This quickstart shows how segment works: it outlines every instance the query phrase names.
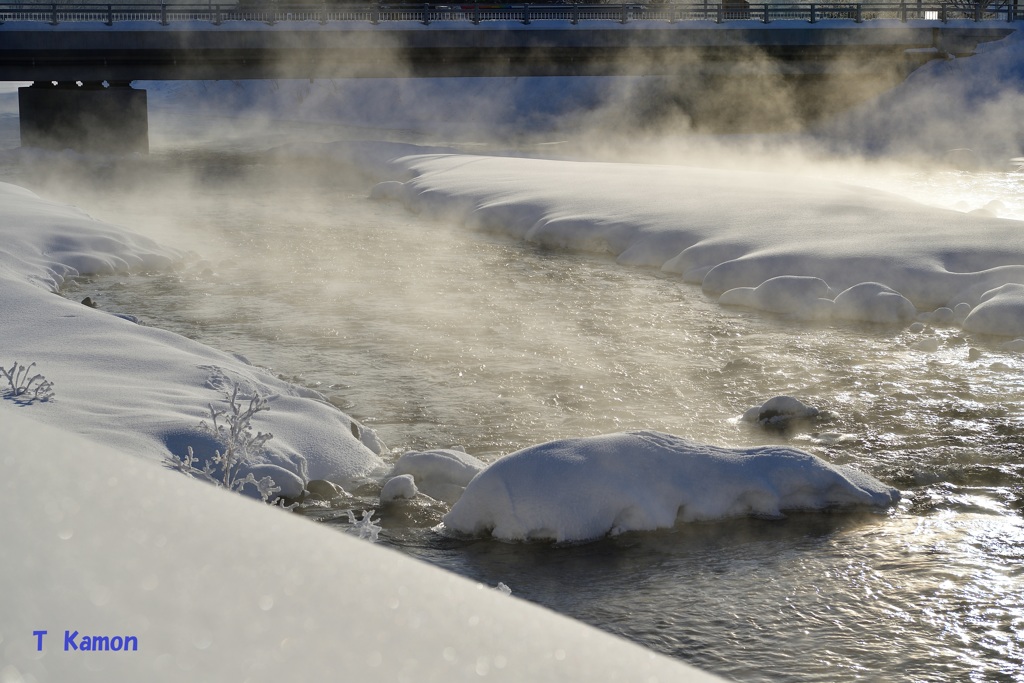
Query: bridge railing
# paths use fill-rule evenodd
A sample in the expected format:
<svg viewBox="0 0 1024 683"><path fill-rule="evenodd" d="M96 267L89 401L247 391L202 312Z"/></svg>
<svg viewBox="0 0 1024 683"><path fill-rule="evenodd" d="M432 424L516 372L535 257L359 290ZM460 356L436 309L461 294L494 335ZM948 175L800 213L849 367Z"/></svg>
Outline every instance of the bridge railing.
<svg viewBox="0 0 1024 683"><path fill-rule="evenodd" d="M914 0L891 2L754 3L743 0L722 0L718 2L665 2L587 5L579 4L479 3L433 4L395 4L379 3L362 5L294 4L268 2L255 6L242 7L237 4L84 4L25 2L0 3L0 24L14 21L56 24L68 22L100 22L110 26L115 23L132 21L155 22L167 25L173 22L206 22L215 23L249 21L269 24L316 21L322 23L342 21L379 23L416 21L425 24L436 22L469 22L476 24L493 21L582 23L605 22L629 23L635 21L678 22L709 21L718 23L744 21L767 23L784 20L806 21L841 20L860 22L880 19L917 20L944 22L960 19L979 21L1016 21L1024 19L1024 0L921 2Z"/></svg>

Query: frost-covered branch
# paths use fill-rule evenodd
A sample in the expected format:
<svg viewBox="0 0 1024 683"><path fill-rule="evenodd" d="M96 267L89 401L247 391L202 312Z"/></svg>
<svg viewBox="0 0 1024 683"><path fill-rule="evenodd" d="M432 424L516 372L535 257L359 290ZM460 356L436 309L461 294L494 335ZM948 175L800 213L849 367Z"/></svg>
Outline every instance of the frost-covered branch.
<svg viewBox="0 0 1024 683"><path fill-rule="evenodd" d="M250 421L257 413L270 409L267 400L255 392L245 406L246 398L239 398L239 389L237 384L227 396L228 410L218 410L209 404L210 422L200 422L200 427L219 442L224 450L216 449L212 458L207 459L202 468L190 445L184 458L174 454L169 455L166 460L169 466L190 476L232 491L241 492L248 485L254 486L264 502L269 502L281 489L271 477L267 476L257 480L250 471L244 477L240 475L242 468L251 461L251 457L262 452L267 442L273 438L272 433L254 432Z"/></svg>
<svg viewBox="0 0 1024 683"><path fill-rule="evenodd" d="M0 372L9 384L10 389L3 393L10 396L17 400L29 402L36 400L45 402L54 397L53 383L48 380L41 374L32 374L32 370L35 366L34 362L27 366L20 365L16 360L8 370L0 366Z"/></svg>
<svg viewBox="0 0 1024 683"><path fill-rule="evenodd" d="M360 539L368 539L372 542L377 542L379 534L382 528L373 517L375 510L363 511L361 519L357 520L353 512L349 509L347 513L349 521L358 533Z"/></svg>
<svg viewBox="0 0 1024 683"><path fill-rule="evenodd" d="M240 491L244 487L244 483L237 485L240 468L249 460L250 455L261 453L267 441L272 438L272 434L260 432L253 433L251 422L252 417L261 411L269 410L268 402L256 392L249 399L248 406L244 407L244 398L239 402L239 389L236 384L228 398L229 410L216 410L212 404L208 406L210 413L210 423L202 422L200 426L224 446L224 451L216 450L213 462L221 468L221 485L232 490Z"/></svg>

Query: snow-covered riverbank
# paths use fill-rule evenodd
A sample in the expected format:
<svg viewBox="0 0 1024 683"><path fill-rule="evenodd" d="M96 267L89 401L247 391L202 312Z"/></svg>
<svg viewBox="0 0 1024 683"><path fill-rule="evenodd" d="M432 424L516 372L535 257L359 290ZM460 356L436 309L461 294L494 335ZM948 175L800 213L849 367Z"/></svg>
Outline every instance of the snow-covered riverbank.
<svg viewBox="0 0 1024 683"><path fill-rule="evenodd" d="M795 174L669 166L440 155L411 157L397 161L415 177L403 184L388 181L375 188L377 196L399 200L412 210L434 214L547 247L610 254L622 265L658 268L697 285L728 303L806 318L902 322L939 308L956 309L965 330L979 334L1024 335L1024 312L1016 286L1024 281L1024 242L1018 221L933 208L877 190Z"/></svg>

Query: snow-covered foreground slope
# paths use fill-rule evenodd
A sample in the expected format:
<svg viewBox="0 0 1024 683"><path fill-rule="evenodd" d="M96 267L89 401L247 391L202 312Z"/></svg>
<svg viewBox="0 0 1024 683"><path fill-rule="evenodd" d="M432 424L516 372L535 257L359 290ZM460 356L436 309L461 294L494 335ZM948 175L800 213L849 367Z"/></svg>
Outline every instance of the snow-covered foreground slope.
<svg viewBox="0 0 1024 683"><path fill-rule="evenodd" d="M345 486L364 479L384 466L378 455L353 436L352 420L311 391L282 381L241 359L168 332L147 327L54 295L65 278L83 274L166 268L183 256L124 229L93 220L79 210L46 201L21 188L0 183L0 286L3 291L0 332L0 364L9 370L15 361L29 366L53 383L55 398L45 401L15 400L5 380L0 379L0 428L13 410L143 457L160 460L170 455L184 456L190 446L201 459L224 447L199 425L210 417L208 406L227 409L226 397L237 385L244 396L257 392L268 400L269 409L252 419L253 428L273 435L264 452L256 455L247 471L273 478L286 495L298 495L307 479L328 479ZM369 445L377 443L369 430L362 430Z"/></svg>
<svg viewBox="0 0 1024 683"><path fill-rule="evenodd" d="M506 540L553 540L559 542L582 541L630 531L670 528L677 523L753 515L778 517L783 511L857 507L886 507L901 499L898 491L853 468L829 464L810 454L786 447L767 447L745 450L714 447L655 432L630 432L596 437L562 440L530 447L501 458L477 476L444 519L446 529L470 535L487 534Z"/></svg>
<svg viewBox="0 0 1024 683"><path fill-rule="evenodd" d="M967 331L1015 336L1024 334L1024 310L1015 289L997 289L1008 283L1024 283L1024 235L1019 222L931 208L881 191L803 175L660 165L625 164L455 155L424 155L403 158L397 162L415 176L403 184L388 181L375 188L376 197L396 198L415 211L426 212L549 247L612 254L621 264L657 268L678 275L728 302L804 317L897 322L940 307L959 308L960 317ZM991 316L968 314L983 301L988 308L999 304L998 325ZM787 279L757 293L752 290L779 276Z"/></svg>
<svg viewBox="0 0 1024 683"><path fill-rule="evenodd" d="M0 453L0 514L5 519L0 584L0 679L7 681L270 681L274 680L459 681L711 681L719 679L551 612L390 551L252 501L212 489L149 462L5 411L1 422L4 446ZM65 651L65 630L78 648L86 636L135 637L138 650L97 652Z"/></svg>

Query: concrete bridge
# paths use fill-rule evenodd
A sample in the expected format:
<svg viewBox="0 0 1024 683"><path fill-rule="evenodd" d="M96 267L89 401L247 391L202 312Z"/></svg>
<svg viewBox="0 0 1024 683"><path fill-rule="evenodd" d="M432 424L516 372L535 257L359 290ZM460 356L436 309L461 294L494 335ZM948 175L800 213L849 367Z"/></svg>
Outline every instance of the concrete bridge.
<svg viewBox="0 0 1024 683"><path fill-rule="evenodd" d="M761 78L767 63L775 76L808 89L806 101L815 102L814 89L841 81L854 99L893 85L915 67L930 59L971 54L979 43L1006 37L1023 15L1012 0L998 6L919 2L879 3L752 4L741 0L724 0L719 3L589 5L365 5L269 6L252 9L215 5L0 4L0 80L35 82L19 92L23 145L137 150L148 148L146 92L129 86L135 80L596 75L644 74L686 77L686 83L712 94L723 79Z"/></svg>

